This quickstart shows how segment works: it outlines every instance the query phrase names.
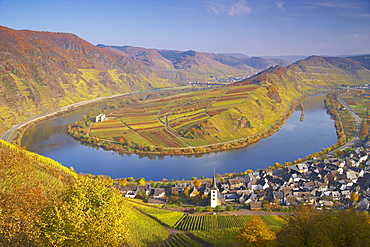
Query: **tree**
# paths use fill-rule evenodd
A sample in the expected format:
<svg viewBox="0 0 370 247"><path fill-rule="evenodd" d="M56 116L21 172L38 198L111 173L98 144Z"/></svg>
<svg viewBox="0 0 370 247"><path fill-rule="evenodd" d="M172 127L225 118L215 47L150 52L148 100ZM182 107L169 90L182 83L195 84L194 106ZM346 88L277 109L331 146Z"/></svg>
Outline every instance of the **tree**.
<svg viewBox="0 0 370 247"><path fill-rule="evenodd" d="M211 206L209 205L208 205L203 209L207 212L212 212L213 210Z"/></svg>
<svg viewBox="0 0 370 247"><path fill-rule="evenodd" d="M366 119L363 119L362 122L362 127L360 131L360 137L363 138L367 137L368 135L368 125Z"/></svg>
<svg viewBox="0 0 370 247"><path fill-rule="evenodd" d="M146 183L145 179L142 177L141 178L137 180L137 184L140 185L145 185Z"/></svg>
<svg viewBox="0 0 370 247"><path fill-rule="evenodd" d="M315 246L329 246L327 238L323 232L319 220L318 213L316 210L307 208L299 208L294 215L285 215L280 217L285 221L278 235L278 242L283 246L298 246L296 247L310 246L314 247Z"/></svg>
<svg viewBox="0 0 370 247"><path fill-rule="evenodd" d="M187 185L184 189L184 194L185 196L189 196L189 191L190 189Z"/></svg>
<svg viewBox="0 0 370 247"><path fill-rule="evenodd" d="M194 182L194 186L197 187L201 186L202 185L202 181L198 179L197 178Z"/></svg>
<svg viewBox="0 0 370 247"><path fill-rule="evenodd" d="M127 229L125 221L126 214L125 199L118 190L114 188L112 182L102 178L93 179L85 177L80 177L59 196L53 200L51 206L47 208L42 216L42 220L40 228L42 237L46 240L48 245L59 246L117 246L125 242L127 235Z"/></svg>
<svg viewBox="0 0 370 247"><path fill-rule="evenodd" d="M199 213L203 212L203 208L201 207L197 207L195 211L198 213Z"/></svg>
<svg viewBox="0 0 370 247"><path fill-rule="evenodd" d="M179 198L178 196L170 196L168 199L168 204L174 204L178 202Z"/></svg>
<svg viewBox="0 0 370 247"><path fill-rule="evenodd" d="M124 179L119 179L118 182L119 185L122 186L126 186L128 182L126 178L122 178Z"/></svg>
<svg viewBox="0 0 370 247"><path fill-rule="evenodd" d="M350 196L350 200L354 202L357 202L359 200L359 196L357 192L352 192Z"/></svg>
<svg viewBox="0 0 370 247"><path fill-rule="evenodd" d="M242 244L242 246L257 246L255 247L264 246L275 246L276 244L276 237L275 233L268 229L263 220L258 216L253 216L253 218L251 222L245 224L245 227L240 229L240 232L238 236L237 234L237 242Z"/></svg>
<svg viewBox="0 0 370 247"><path fill-rule="evenodd" d="M137 197L143 200L148 200L148 194L147 196L146 191L142 190L144 191L140 191L137 193Z"/></svg>
<svg viewBox="0 0 370 247"><path fill-rule="evenodd" d="M234 210L234 208L232 206L228 205L227 205L225 209L226 211L230 211L229 212Z"/></svg>
<svg viewBox="0 0 370 247"><path fill-rule="evenodd" d="M336 212L325 212L322 217L323 217L322 221L324 232L329 239L331 245L344 247L349 246L355 247L370 246L370 228L369 217L368 212L362 212L355 210L341 210Z"/></svg>
<svg viewBox="0 0 370 247"><path fill-rule="evenodd" d="M0 246L41 246L39 225L43 211L48 205L48 200L49 196L59 190L63 189L66 183L73 178L43 163L42 160L37 160L35 156L31 156L28 152L17 148L11 149L6 146L0 140ZM61 180L65 180L64 184ZM39 166L40 162L43 165Z"/></svg>
<svg viewBox="0 0 370 247"><path fill-rule="evenodd" d="M154 152L156 149L154 145L149 145L148 148L150 152Z"/></svg>
<svg viewBox="0 0 370 247"><path fill-rule="evenodd" d="M276 169L284 167L283 165L277 162L274 164L274 168Z"/></svg>
<svg viewBox="0 0 370 247"><path fill-rule="evenodd" d="M370 219L367 212L363 213L355 210L345 210L320 212L313 209L303 208L295 212L295 214L291 216L283 216L285 223L278 235L279 244L283 246L338 246L342 247L349 246L355 247L366 246L370 246Z"/></svg>
<svg viewBox="0 0 370 247"><path fill-rule="evenodd" d="M219 205L218 204L215 208L216 213L217 212L220 212L224 209Z"/></svg>

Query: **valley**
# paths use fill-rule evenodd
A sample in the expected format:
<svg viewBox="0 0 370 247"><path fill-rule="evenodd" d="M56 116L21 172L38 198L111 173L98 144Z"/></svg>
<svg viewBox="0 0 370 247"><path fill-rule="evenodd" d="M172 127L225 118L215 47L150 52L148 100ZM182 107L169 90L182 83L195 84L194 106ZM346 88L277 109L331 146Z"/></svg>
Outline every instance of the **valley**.
<svg viewBox="0 0 370 247"><path fill-rule="evenodd" d="M0 140L0 244L11 246L177 246L236 246L235 240L243 242L243 231L248 233L255 225L274 244L286 244L292 240L292 228L313 235L310 241L318 239L335 247L339 235L352 240L350 232L356 232L364 244L369 240L369 216L360 212L369 210L369 154L368 141L369 95L367 86L370 81L369 57L356 55L351 58L311 56L293 63L280 59L241 56L237 54L218 54L188 50L184 51L122 46L94 45L73 34L12 29L0 25L0 133L4 140ZM362 148L335 149L353 138ZM355 113L362 118L361 124L351 116ZM320 213L309 208L329 209ZM217 207L210 203L216 194ZM349 225L352 231L338 231ZM298 223L307 220L303 226Z"/></svg>

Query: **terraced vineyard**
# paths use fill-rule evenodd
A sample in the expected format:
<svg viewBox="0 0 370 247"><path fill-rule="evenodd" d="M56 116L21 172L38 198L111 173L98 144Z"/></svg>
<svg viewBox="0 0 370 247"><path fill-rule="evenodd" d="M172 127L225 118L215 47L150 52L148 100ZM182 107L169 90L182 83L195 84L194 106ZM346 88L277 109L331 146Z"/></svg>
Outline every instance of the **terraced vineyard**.
<svg viewBox="0 0 370 247"><path fill-rule="evenodd" d="M178 233L176 234L175 234L168 240L160 245L162 247L176 247L180 246L187 247L202 247L203 245L189 238L186 234L182 233Z"/></svg>
<svg viewBox="0 0 370 247"><path fill-rule="evenodd" d="M197 230L208 231L213 230L230 228L234 227L241 228L243 227L245 223L249 222L253 218L250 216L238 216L230 215L232 216L216 215L186 215L182 220L178 222L175 226L176 229L188 231Z"/></svg>
<svg viewBox="0 0 370 247"><path fill-rule="evenodd" d="M280 104L276 104L274 99L264 98L267 91L254 83L248 82L242 84L208 90L204 90L167 97L158 97L136 102L106 113L107 120L103 122L92 122L89 128L86 132L98 146L106 145L99 140L115 142L121 144L123 150L139 152L143 151L158 152L167 152L177 149L184 153L203 152L210 147L216 150L233 147L228 142L234 142L240 145L236 140L255 135L269 127L286 114L287 107L297 94L293 96L283 97ZM269 118L262 117L264 113L269 113Z"/></svg>
<svg viewBox="0 0 370 247"><path fill-rule="evenodd" d="M159 94L155 97L148 97L132 101L119 109L107 112L108 121L101 123L93 123L90 130L73 130L68 133L77 133L77 139L105 148L126 152L173 154L183 154L202 153L242 147L266 137L276 132L293 111L295 107L304 96L343 84L350 84L367 83L370 76L370 72L359 64L347 59L312 57L287 67L276 66L254 76L245 81L215 88L188 93L181 93L167 97ZM344 64L347 70L337 69L339 64ZM90 135L82 136L78 133L89 133Z"/></svg>

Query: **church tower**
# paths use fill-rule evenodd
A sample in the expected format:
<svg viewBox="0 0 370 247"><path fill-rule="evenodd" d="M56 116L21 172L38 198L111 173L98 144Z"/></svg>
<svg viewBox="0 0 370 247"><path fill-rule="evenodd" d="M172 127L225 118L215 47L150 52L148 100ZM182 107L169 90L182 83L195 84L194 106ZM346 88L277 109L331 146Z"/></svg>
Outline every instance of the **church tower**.
<svg viewBox="0 0 370 247"><path fill-rule="evenodd" d="M216 178L214 174L213 181L211 189L209 198L210 202L210 206L213 208L214 208L218 205L220 205L222 204L221 199L221 195L218 188L216 182Z"/></svg>

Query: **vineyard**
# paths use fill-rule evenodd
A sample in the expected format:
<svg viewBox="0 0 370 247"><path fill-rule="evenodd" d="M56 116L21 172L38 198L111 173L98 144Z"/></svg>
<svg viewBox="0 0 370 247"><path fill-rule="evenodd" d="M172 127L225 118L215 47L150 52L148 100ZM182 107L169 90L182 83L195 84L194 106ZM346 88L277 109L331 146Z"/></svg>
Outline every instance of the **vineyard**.
<svg viewBox="0 0 370 247"><path fill-rule="evenodd" d="M252 216L222 215L217 214L215 215L193 215L185 214L181 212L171 212L167 213L161 213L149 214L165 225L179 230L190 231L209 231L221 229L232 228L241 228L252 219ZM277 217L269 216L264 216L263 218L268 226L272 229L277 230L281 225L281 221Z"/></svg>
<svg viewBox="0 0 370 247"><path fill-rule="evenodd" d="M189 238L186 234L182 233L178 233L173 235L172 234L171 238L166 241L159 246L164 247L176 247L180 246L187 247L199 247L203 246L203 245Z"/></svg>
<svg viewBox="0 0 370 247"><path fill-rule="evenodd" d="M307 95L315 92L315 85L325 86L326 84L321 85L322 77L316 73L328 73L329 69L314 67L310 67L315 75L305 74L297 67L287 68L276 66L245 81L215 88L189 90L190 86L182 91L174 91L168 94L163 90L153 93L143 92L137 95L128 95L118 100L118 107L105 110L107 121L99 123L91 123L93 116L81 126L73 126L68 132L77 139L107 149L131 153L155 153L175 155L210 152L246 146L270 135L277 131L294 110L296 105ZM352 98L350 104L360 116L367 116L367 110L370 106L370 98L365 98L360 102ZM350 116L340 112L343 122L347 121L348 125L344 126L346 136L351 136L353 129ZM334 79L341 83L345 83L341 78L342 72L335 73L330 69Z"/></svg>
<svg viewBox="0 0 370 247"><path fill-rule="evenodd" d="M370 99L368 96L364 97L363 97L359 94L347 94L349 95L345 95L342 97L347 103L354 111L357 115L363 119L368 119L370 115L368 109L370 109Z"/></svg>
<svg viewBox="0 0 370 247"><path fill-rule="evenodd" d="M228 215L222 215L218 214L214 215L206 214L187 214L182 212L166 210L137 201L129 200L129 203L139 212L168 227L176 229L180 231L186 231L193 235L197 238L210 244L216 246L234 246L235 240L235 236L239 233L239 229L252 220L253 216L251 215L236 215L232 214ZM160 246L202 246L187 236L189 233L175 233L162 243ZM262 215L261 217L269 228L273 231L277 231L282 227L283 222L278 215Z"/></svg>
<svg viewBox="0 0 370 247"><path fill-rule="evenodd" d="M196 230L209 231L213 230L229 228L236 227L240 228L244 226L244 224L251 220L251 216L233 216L235 215L229 216L219 215L214 215L187 215L180 221L175 225L176 229L188 231Z"/></svg>
<svg viewBox="0 0 370 247"><path fill-rule="evenodd" d="M14 145L4 141L0 139L0 148L4 147L5 148L10 150L15 153L18 152L22 155L26 156L29 160L40 165L40 166L44 166L47 171L48 167L46 166L49 166L58 170L75 178L77 178L77 174L73 171L64 166L58 162L47 157L31 152L21 149Z"/></svg>
<svg viewBox="0 0 370 247"><path fill-rule="evenodd" d="M107 148L114 146L100 140L114 142L121 145L121 150L135 152L158 152L162 153L175 152L192 153L204 152L210 149L218 150L247 144L250 140L248 136L255 136L275 124L287 115L287 107L293 99L299 96L298 94L283 95L279 96L279 104L276 104L275 100L268 97L269 91L259 85L250 82L207 90L201 90L162 97L161 93L151 97L138 100L127 98L121 99L120 107L106 112L107 120L103 122L91 122L92 117L81 128L86 130L80 131L75 125L69 132L78 139L81 139L81 132L89 135L82 140ZM242 138L243 142L236 141ZM228 142L234 142L231 146ZM121 104L128 101L131 103Z"/></svg>

